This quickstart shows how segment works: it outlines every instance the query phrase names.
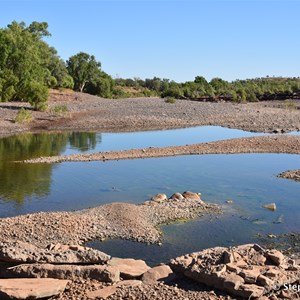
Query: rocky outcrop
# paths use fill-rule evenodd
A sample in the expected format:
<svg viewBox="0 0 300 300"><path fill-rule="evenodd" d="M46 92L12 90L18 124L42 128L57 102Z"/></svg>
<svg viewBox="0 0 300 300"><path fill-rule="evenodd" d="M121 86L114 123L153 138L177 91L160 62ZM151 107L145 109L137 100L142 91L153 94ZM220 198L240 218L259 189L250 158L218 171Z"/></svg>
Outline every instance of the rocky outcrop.
<svg viewBox="0 0 300 300"><path fill-rule="evenodd" d="M39 299L53 296L59 294L64 291L69 281L67 280L60 280L47 278L39 279L0 279L0 299L4 300L7 299Z"/></svg>
<svg viewBox="0 0 300 300"><path fill-rule="evenodd" d="M23 263L40 263L63 264L103 264L107 262L110 258L110 256L98 250L93 249L77 245L73 245L51 244L47 248L43 248L37 247L29 243L18 241L11 241L4 243L0 243L0 261L6 262Z"/></svg>
<svg viewBox="0 0 300 300"><path fill-rule="evenodd" d="M285 284L293 283L300 279L300 266L277 250L266 250L257 245L249 244L231 248L218 247L197 252L171 260L170 265L174 272L177 272L198 282L236 296L244 298L257 298L269 293L274 290L278 289Z"/></svg>
<svg viewBox="0 0 300 300"><path fill-rule="evenodd" d="M297 181L300 181L300 169L296 170L290 170L283 172L279 174L278 173L278 177L282 178L289 179Z"/></svg>

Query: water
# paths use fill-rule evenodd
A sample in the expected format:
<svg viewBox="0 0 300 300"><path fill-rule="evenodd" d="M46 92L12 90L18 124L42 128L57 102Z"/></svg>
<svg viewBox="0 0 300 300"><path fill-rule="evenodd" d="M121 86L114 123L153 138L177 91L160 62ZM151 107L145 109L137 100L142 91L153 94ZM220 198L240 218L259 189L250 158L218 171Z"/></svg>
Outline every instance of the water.
<svg viewBox="0 0 300 300"><path fill-rule="evenodd" d="M186 223L178 223L161 227L164 234L163 246L149 246L132 242L115 240L102 242L93 242L89 244L115 256L143 258L152 265L182 254L218 245L228 245L252 242L256 241L256 234L281 233L296 231L300 228L300 186L298 182L277 178L276 174L286 170L300 168L299 155L277 154L245 154L223 155L182 156L174 157L102 162L74 163L66 163L50 165L42 164L30 165L13 163L13 161L33 157L81 152L142 147L170 145L193 143L221 138L230 138L237 134L244 136L251 133L227 129L219 128L208 127L209 134L204 134L203 128L193 128L160 132L109 134L81 133L67 133L17 136L0 140L0 217L5 217L40 211L68 211L97 206L106 203L120 201L135 203L143 202L158 192L170 195L177 191L182 192L186 190L201 192L203 200L224 205L224 214L212 219L207 217ZM277 210L273 212L261 208L264 203L276 202ZM232 205L225 204L225 200L234 200ZM283 223L276 224L279 218ZM118 136L122 142L117 143Z"/></svg>

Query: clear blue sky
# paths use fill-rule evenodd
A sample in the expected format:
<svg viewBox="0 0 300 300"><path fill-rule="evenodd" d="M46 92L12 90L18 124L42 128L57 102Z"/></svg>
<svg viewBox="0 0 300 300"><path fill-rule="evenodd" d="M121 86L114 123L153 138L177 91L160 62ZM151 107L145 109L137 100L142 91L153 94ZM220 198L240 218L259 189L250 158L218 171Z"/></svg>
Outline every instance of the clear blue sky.
<svg viewBox="0 0 300 300"><path fill-rule="evenodd" d="M56 48L63 60L80 51L95 55L97 60L102 63L102 69L112 76L151 78L155 76L172 79L178 82L192 80L200 74L209 80L214 77L220 77L227 80L231 80L267 76L300 76L300 0L254 0L250 1L242 0L231 1L223 0L176 0L141 0L137 1L117 0L84 0L72 0L50 1L44 0L28 1L0 0L0 27L5 27L14 20L23 21L28 25L33 21L47 21L52 37L47 39L48 43Z"/></svg>

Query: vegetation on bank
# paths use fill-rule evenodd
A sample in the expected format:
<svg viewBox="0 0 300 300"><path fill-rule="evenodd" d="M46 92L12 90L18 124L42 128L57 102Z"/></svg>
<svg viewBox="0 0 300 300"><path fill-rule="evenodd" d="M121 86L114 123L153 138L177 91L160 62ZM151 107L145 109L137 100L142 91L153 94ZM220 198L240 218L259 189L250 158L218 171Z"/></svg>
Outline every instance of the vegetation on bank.
<svg viewBox="0 0 300 300"><path fill-rule="evenodd" d="M166 98L166 102L174 103L176 99L187 99L203 101L217 101L221 100L238 102L280 99L300 99L300 78L278 78L270 77L242 80L238 80L231 82L226 81L220 78L214 78L208 82L203 76L197 76L194 80L181 83L156 77L144 80L139 78L129 79L113 78L101 69L101 63L92 55L82 52L73 55L65 62L58 56L57 51L43 40L50 35L47 22L32 22L28 27L24 22L18 23L14 21L5 28L0 29L0 102L13 101L20 101L29 102L35 110L47 110L48 88L71 88L77 91L88 93L106 98L117 98L158 96Z"/></svg>

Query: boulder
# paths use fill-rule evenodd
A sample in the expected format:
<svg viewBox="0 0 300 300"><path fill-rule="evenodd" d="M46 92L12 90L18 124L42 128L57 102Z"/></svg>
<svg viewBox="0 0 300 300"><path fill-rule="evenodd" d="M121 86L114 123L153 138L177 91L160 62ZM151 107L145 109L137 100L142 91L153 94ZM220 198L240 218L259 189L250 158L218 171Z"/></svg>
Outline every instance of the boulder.
<svg viewBox="0 0 300 300"><path fill-rule="evenodd" d="M182 194L184 198L186 198L188 200L195 200L199 201L201 200L200 197L201 194L196 193L188 191L187 191Z"/></svg>
<svg viewBox="0 0 300 300"><path fill-rule="evenodd" d="M0 261L6 262L23 263L40 263L63 264L103 264L107 262L110 258L110 256L98 250L90 248L77 245L64 245L60 244L50 245L46 248L40 248L28 243L19 241L10 241L12 242L0 243Z"/></svg>
<svg viewBox="0 0 300 300"><path fill-rule="evenodd" d="M108 263L108 265L113 266L119 270L120 274L120 276L124 279L130 279L137 278L144 274L144 273L150 269L150 267L142 260L137 260L129 258L121 259L123 258L112 258Z"/></svg>
<svg viewBox="0 0 300 300"><path fill-rule="evenodd" d="M66 286L69 281L67 280L62 280L46 278L38 278L30 279L19 278L17 279L0 279L0 299L37 299L55 296L61 293L65 290Z"/></svg>
<svg viewBox="0 0 300 300"><path fill-rule="evenodd" d="M158 280L159 281L168 282L172 281L175 277L175 275L172 270L168 265L160 265L162 266L157 266L150 269L144 273L141 280L146 284L156 284Z"/></svg>
<svg viewBox="0 0 300 300"><path fill-rule="evenodd" d="M166 202L164 201L168 200L167 195L165 194L158 194L154 196L153 196L151 200L156 202L161 203Z"/></svg>
<svg viewBox="0 0 300 300"><path fill-rule="evenodd" d="M178 200L179 201L184 200L184 198L182 194L178 192L177 192L173 194L170 199L174 200Z"/></svg>
<svg viewBox="0 0 300 300"><path fill-rule="evenodd" d="M10 267L5 271L2 271L2 275L5 272L5 276L11 278L15 277L34 278L51 278L64 279L87 278L94 279L105 282L116 282L120 280L120 273L118 268L112 266L102 265L63 265L41 264L22 264L14 267Z"/></svg>

